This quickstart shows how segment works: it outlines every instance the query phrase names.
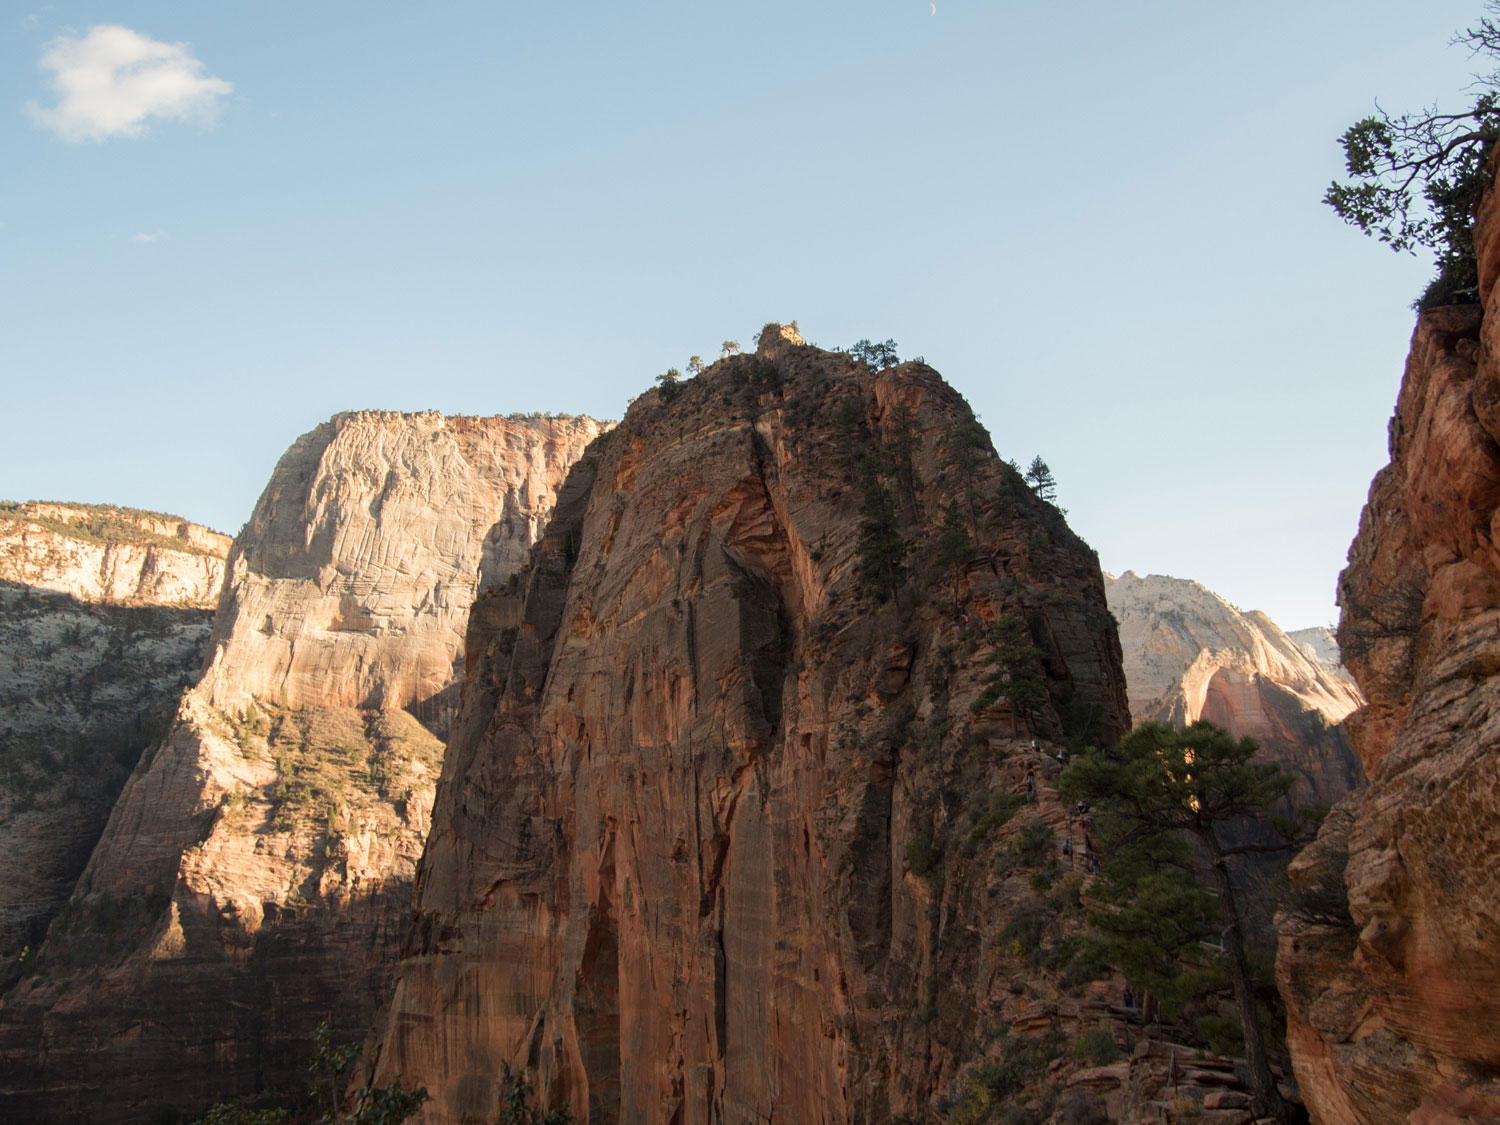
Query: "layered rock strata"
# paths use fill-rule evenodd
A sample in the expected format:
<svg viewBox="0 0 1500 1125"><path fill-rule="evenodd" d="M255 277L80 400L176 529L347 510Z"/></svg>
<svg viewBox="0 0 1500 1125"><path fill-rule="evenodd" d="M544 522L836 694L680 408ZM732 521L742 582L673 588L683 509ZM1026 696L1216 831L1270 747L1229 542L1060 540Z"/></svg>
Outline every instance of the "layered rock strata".
<svg viewBox="0 0 1500 1125"><path fill-rule="evenodd" d="M921 1115L961 1087L962 1061L1017 1009L1015 942L1001 933L996 904L1034 897L1013 857L1024 826L1050 857L1052 830L1033 812L1009 821L988 811L1022 782L1032 737L1071 722L1108 741L1128 722L1118 646L1095 557L989 448L958 450L974 420L959 397L920 362L873 373L852 358L803 345L792 330L767 325L757 354L729 357L685 385L649 390L575 468L519 586L483 590L469 622L464 705L451 739L391 1004L371 1051L373 1079L422 1082L433 1095L419 1121L493 1121L504 1067L523 1068L549 1104L568 1104L585 1122L874 1121ZM987 623L1014 616L1031 636L1046 700L1030 714L1013 713L1005 699L970 712L995 664ZM947 506L957 507L973 539L956 555L935 550ZM907 581L877 552L894 522L905 541ZM887 449L886 476L865 456Z"/></svg>
<svg viewBox="0 0 1500 1125"><path fill-rule="evenodd" d="M227 536L169 515L105 506L31 502L24 504L0 504L0 581L66 594L81 602L215 608L223 585L225 562L232 540Z"/></svg>
<svg viewBox="0 0 1500 1125"><path fill-rule="evenodd" d="M1118 577L1105 576L1110 608L1118 622L1132 715L1136 721L1152 720L1183 725L1203 719L1260 743L1263 755L1289 771L1298 780L1291 797L1298 802L1334 803L1364 782L1362 766L1340 724L1364 702L1356 685L1335 660L1332 665L1310 654L1262 612L1242 612L1196 582L1156 575L1142 577L1128 571Z"/></svg>
<svg viewBox="0 0 1500 1125"><path fill-rule="evenodd" d="M600 429L584 418L467 418L370 412L340 415L297 441L282 459L232 552L205 675L183 700L170 731L133 773L68 907L49 933L32 973L0 1001L0 1116L10 1120L149 1121L169 1112L194 1116L218 1098L285 1099L302 1091L313 1026L328 1019L347 1037L365 1034L406 923L413 869L427 831L464 622L480 582L502 582L527 552L568 468Z"/></svg>
<svg viewBox="0 0 1500 1125"><path fill-rule="evenodd" d="M0 506L0 853L6 857L0 895L0 988L30 959L51 920L67 899L108 819L114 799L145 747L162 735L182 692L201 671L229 539L172 517L118 509L34 503Z"/></svg>
<svg viewBox="0 0 1500 1125"><path fill-rule="evenodd" d="M1375 477L1340 586L1339 646L1369 703L1347 722L1370 779L1368 790L1328 819L1317 843L1292 864L1294 901L1281 917L1277 979L1289 1010L1289 1041L1302 1091L1315 1120L1326 1124L1500 1120L1500 835L1500 555L1495 540L1500 511L1500 316L1493 317L1500 201L1491 191L1478 218L1483 306L1443 306L1420 315L1390 431L1391 463Z"/></svg>

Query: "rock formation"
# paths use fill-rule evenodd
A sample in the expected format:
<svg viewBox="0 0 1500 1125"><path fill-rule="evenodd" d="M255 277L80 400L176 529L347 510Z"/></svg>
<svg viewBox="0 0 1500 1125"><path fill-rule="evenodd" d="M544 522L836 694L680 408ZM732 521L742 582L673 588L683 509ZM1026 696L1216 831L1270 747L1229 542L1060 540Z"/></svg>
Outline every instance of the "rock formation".
<svg viewBox="0 0 1500 1125"><path fill-rule="evenodd" d="M486 586L469 620L463 708L453 729L392 999L371 1051L374 1080L405 1076L434 1095L420 1121L493 1121L503 1066L523 1067L546 1099L594 1122L885 1121L963 1095L962 1068L1025 1004L1024 942L1002 926L1003 910L1037 900L1016 856L1053 856L1057 802L1006 818L1028 764L1044 778L1057 762L1030 753L1031 736L1076 723L1107 740L1126 726L1125 684L1096 558L988 447L960 447L976 426L961 399L921 362L873 373L850 357L805 346L791 329L767 325L757 353L724 359L689 383L647 391L573 469L529 568L515 587ZM1001 700L970 712L995 664L987 623L1015 617L1034 642L1045 701L1027 714ZM977 544L954 558L937 546L946 508L954 505ZM897 581L876 549L894 522L907 538L909 581ZM862 457L886 449L885 478Z"/></svg>
<svg viewBox="0 0 1500 1125"><path fill-rule="evenodd" d="M72 889L107 821L113 801L144 748L163 732L181 693L201 671L230 539L169 516L101 507L34 503L0 505L0 853L6 857L0 899L0 988L24 950L33 949Z"/></svg>
<svg viewBox="0 0 1500 1125"><path fill-rule="evenodd" d="M1325 669L1352 683L1352 679L1344 667L1334 631L1328 627L1319 626L1310 628L1290 631L1286 634L1308 658Z"/></svg>
<svg viewBox="0 0 1500 1125"><path fill-rule="evenodd" d="M184 697L170 731L133 773L68 907L53 925L33 969L0 1003L0 1118L148 1122L166 1111L197 1113L218 1098L286 1097L303 1089L312 1028L324 1018L356 1039L368 1028L406 923L412 873L426 834L465 619L479 583L501 583L528 551L568 468L600 430L585 418L468 418L370 412L340 415L297 441L282 459L232 552L204 678Z"/></svg>
<svg viewBox="0 0 1500 1125"><path fill-rule="evenodd" d="M1491 190L1483 202L1477 226L1483 305L1438 307L1419 316L1390 434L1391 463L1376 476L1340 585L1339 646L1369 703L1347 722L1371 785L1328 819L1317 843L1292 864L1295 900L1279 919L1278 981L1289 1010L1289 1040L1301 1089L1315 1120L1326 1124L1500 1120L1500 835L1500 558L1495 541L1500 510L1500 316L1490 316L1500 264L1500 196Z"/></svg>
<svg viewBox="0 0 1500 1125"><path fill-rule="evenodd" d="M1110 608L1118 622L1132 717L1136 722L1150 720L1184 724L1203 719L1259 742L1266 757L1279 763L1298 779L1293 799L1332 804L1363 783L1363 768L1339 725L1364 702L1356 685L1340 667L1312 657L1262 612L1242 613L1196 582L1156 575L1141 577L1128 570L1117 578L1105 576Z"/></svg>
<svg viewBox="0 0 1500 1125"><path fill-rule="evenodd" d="M172 516L115 507L32 502L25 504L0 504L0 581L66 594L81 602L214 608L223 585L225 558L232 543L229 537Z"/></svg>

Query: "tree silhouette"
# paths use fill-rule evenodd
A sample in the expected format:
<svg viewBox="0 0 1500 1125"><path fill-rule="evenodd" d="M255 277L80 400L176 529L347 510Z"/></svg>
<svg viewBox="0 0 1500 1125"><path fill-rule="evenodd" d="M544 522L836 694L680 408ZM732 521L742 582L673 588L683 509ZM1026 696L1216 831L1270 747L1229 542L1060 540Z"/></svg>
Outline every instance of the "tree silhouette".
<svg viewBox="0 0 1500 1125"><path fill-rule="evenodd" d="M1198 722L1182 731L1161 723L1143 723L1122 740L1117 752L1090 750L1064 770L1059 782L1062 794L1090 801L1106 857L1104 901L1109 908L1097 916L1106 934L1115 937L1115 960L1138 985L1170 988L1174 962L1201 940L1203 921L1213 916L1200 891L1180 877L1192 864L1180 842L1185 838L1200 845L1211 869L1222 927L1224 958L1243 1035L1257 1116L1290 1119L1270 1070L1245 951L1245 932L1230 871L1230 860L1248 853L1280 850L1300 844L1230 843L1229 824L1248 816L1268 816L1271 804L1287 792L1293 780L1275 764L1254 760L1259 748L1251 738L1237 740L1211 723Z"/></svg>
<svg viewBox="0 0 1500 1125"><path fill-rule="evenodd" d="M1056 482L1046 462L1038 455L1032 461L1025 474L1025 480L1039 498L1049 503L1054 503L1056 495Z"/></svg>

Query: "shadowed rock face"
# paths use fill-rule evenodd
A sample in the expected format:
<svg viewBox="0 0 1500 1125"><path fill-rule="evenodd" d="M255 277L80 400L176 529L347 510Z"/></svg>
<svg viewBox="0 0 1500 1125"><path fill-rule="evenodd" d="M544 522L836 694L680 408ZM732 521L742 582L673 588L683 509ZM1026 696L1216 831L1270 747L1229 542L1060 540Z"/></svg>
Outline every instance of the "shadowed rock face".
<svg viewBox="0 0 1500 1125"><path fill-rule="evenodd" d="M144 748L161 737L182 692L200 674L230 540L198 526L154 513L47 503L0 505L0 856L0 989L9 984L22 949L39 945L48 924L66 901L107 821L114 800Z"/></svg>
<svg viewBox="0 0 1500 1125"><path fill-rule="evenodd" d="M402 1075L433 1093L420 1121L493 1121L502 1066L524 1067L544 1097L590 1121L875 1121L920 1111L955 1082L963 1057L1010 997L994 900L1000 878L990 861L963 861L958 845L993 790L1018 784L1031 731L1000 703L976 716L969 710L991 665L985 624L1003 613L1023 617L1038 648L1049 693L1034 726L1054 729L1065 698L1108 739L1126 726L1125 684L1095 556L990 453L973 472L978 547L956 574L931 557L943 505L964 491L939 454L969 410L929 367L911 363L873 375L850 358L804 346L791 330L767 325L758 354L728 358L682 387L648 391L574 469L519 588L482 592L469 622L464 706L454 728L415 896L415 922L371 1056L377 1082ZM858 587L859 496L852 464L895 429L899 405L913 408L920 437L914 494L902 502L914 576L895 603ZM922 848L949 853L944 880L920 861Z"/></svg>
<svg viewBox="0 0 1500 1125"><path fill-rule="evenodd" d="M373 1015L408 916L412 873L427 831L464 620L480 580L501 581L526 554L567 470L600 429L591 419L456 418L371 412L339 416L301 439L284 456L233 550L204 678L183 699L169 733L141 759L69 904L49 933L35 971L0 1000L0 1116L8 1120L149 1121L168 1107L187 1117L219 1098L286 1099L304 1090L312 1027L329 1018L347 1039L364 1033Z"/></svg>
<svg viewBox="0 0 1500 1125"><path fill-rule="evenodd" d="M1494 308L1499 201L1493 192L1484 201L1478 226L1484 306L1441 307L1420 316L1390 432L1391 463L1376 476L1340 586L1340 646L1369 703L1347 723L1371 783L1292 865L1294 888L1312 904L1341 903L1345 913L1295 907L1281 915L1277 979L1290 1011L1289 1038L1303 1096L1321 1122L1489 1120L1500 1116L1500 840L1500 559L1494 543L1500 503L1500 384Z"/></svg>
<svg viewBox="0 0 1500 1125"><path fill-rule="evenodd" d="M1141 577L1128 571L1117 578L1105 577L1110 608L1118 622L1133 719L1186 724L1202 719L1260 743L1263 755L1289 771L1298 780L1291 794L1293 801L1332 804L1365 782L1360 761L1339 725L1364 702L1358 688L1336 662L1324 664L1261 612L1242 613L1196 582L1155 575Z"/></svg>

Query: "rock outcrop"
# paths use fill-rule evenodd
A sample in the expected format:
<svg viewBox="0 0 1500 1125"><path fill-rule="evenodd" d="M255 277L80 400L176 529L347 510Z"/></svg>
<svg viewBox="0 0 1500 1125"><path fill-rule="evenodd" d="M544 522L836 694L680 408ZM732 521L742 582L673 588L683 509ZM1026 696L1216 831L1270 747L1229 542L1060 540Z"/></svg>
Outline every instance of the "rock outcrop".
<svg viewBox="0 0 1500 1125"><path fill-rule="evenodd" d="M117 507L32 502L24 504L0 504L0 581L66 594L81 602L215 608L223 585L225 560L232 542L229 537L172 516Z"/></svg>
<svg viewBox="0 0 1500 1125"><path fill-rule="evenodd" d="M0 505L0 851L6 858L0 894L0 985L8 984L24 949L26 961L72 889L108 819L114 800L144 748L162 735L182 692L201 672L229 539L169 516L110 508L33 503Z"/></svg>
<svg viewBox="0 0 1500 1125"><path fill-rule="evenodd" d="M1346 671L1312 655L1261 612L1243 613L1196 582L1156 575L1141 577L1129 571L1117 577L1105 576L1110 608L1118 622L1132 718L1184 725L1204 718L1240 737L1255 738L1266 756L1297 777L1292 799L1332 804L1365 782L1361 764L1340 725L1364 700Z"/></svg>
<svg viewBox="0 0 1500 1125"><path fill-rule="evenodd" d="M1447 306L1420 314L1390 432L1391 463L1376 476L1340 585L1340 648L1369 703L1347 722L1370 778L1369 789L1328 820L1317 843L1293 863L1295 899L1279 920L1278 982L1289 1009L1289 1039L1301 1089L1315 1120L1326 1124L1500 1120L1500 835L1500 559L1495 540L1500 507L1500 317L1494 316L1500 198L1490 192L1478 222L1483 306Z"/></svg>
<svg viewBox="0 0 1500 1125"><path fill-rule="evenodd" d="M7 1120L150 1121L167 1111L194 1115L219 1098L286 1098L302 1091L313 1026L324 1019L355 1039L370 1025L409 915L411 877L427 831L465 620L479 583L502 583L526 554L564 476L600 428L586 418L467 418L370 412L341 415L297 441L282 459L231 554L205 674L183 699L167 737L145 755L127 784L70 903L49 932L31 973L0 1001L0 1113Z"/></svg>
<svg viewBox="0 0 1500 1125"><path fill-rule="evenodd" d="M515 589L487 586L469 619L464 705L453 730L392 999L370 1052L374 1080L422 1082L433 1095L419 1121L493 1121L503 1067L522 1067L549 1104L568 1104L586 1122L888 1121L963 1095L963 1062L1020 1011L1027 945L1000 923L1037 897L1017 856L1051 857L1067 814L1056 800L1012 814L1025 771L1055 769L1029 746L1067 721L1106 741L1127 726L1124 677L1095 555L993 453L962 400L921 362L873 373L852 358L803 345L792 330L767 325L757 353L724 359L687 384L650 390L574 468L528 569ZM987 623L1014 617L1032 637L1045 701L1017 714L1005 700L970 711L996 667ZM946 507L954 506L975 544L955 554L937 549ZM891 526L906 537L906 582L888 566ZM890 453L884 478L863 458L882 446Z"/></svg>

